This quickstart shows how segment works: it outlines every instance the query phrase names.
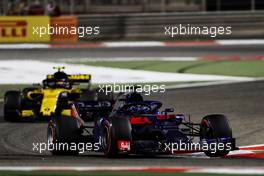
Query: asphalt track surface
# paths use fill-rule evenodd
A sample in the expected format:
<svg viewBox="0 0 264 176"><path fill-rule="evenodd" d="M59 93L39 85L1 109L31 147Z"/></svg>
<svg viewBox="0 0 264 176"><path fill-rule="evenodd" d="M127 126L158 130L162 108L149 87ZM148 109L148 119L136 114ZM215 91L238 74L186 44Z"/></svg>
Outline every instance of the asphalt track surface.
<svg viewBox="0 0 264 176"><path fill-rule="evenodd" d="M42 142L46 142L46 123L8 123L4 122L2 113L3 105L1 102L0 105L0 166L246 166L264 166L263 159L227 158L209 158L174 156L136 156L132 155L127 158L108 159L99 153L86 153L79 156L51 156L47 151L41 154L33 150L33 143ZM191 114L192 121L199 122L201 118L207 114L216 113L220 113L224 114L229 118L233 131L234 137L236 137L239 146L243 145L264 144L264 81L255 81L257 82L238 83L205 87L187 88L183 89L169 90L164 94L158 94L152 95L147 99L157 99L164 102L164 107L175 107L177 113ZM63 56L60 50L55 50L47 52L47 50L38 50L34 51L30 50L2 50L0 58L8 57L8 59L15 57L15 55L25 58L32 59L34 55L38 55L37 59L51 58L52 55ZM64 51L82 58L82 54L78 54L78 50L65 51ZM218 49L219 54L227 54L224 50ZM242 54L248 52L257 53L252 51L244 51L240 48ZM85 53L90 53L85 50L81 51ZM133 51L130 55L134 55Z"/></svg>
<svg viewBox="0 0 264 176"><path fill-rule="evenodd" d="M222 57L229 56L263 56L263 45L252 45L240 46L236 45L230 46L224 46L220 45L218 46L194 46L160 47L129 47L107 48L78 48L60 49L56 48L52 49L32 49L34 50L24 49L9 50L1 49L0 52L0 59L28 59L45 60L64 59L87 58L94 58L133 57L182 57L195 57L218 56Z"/></svg>

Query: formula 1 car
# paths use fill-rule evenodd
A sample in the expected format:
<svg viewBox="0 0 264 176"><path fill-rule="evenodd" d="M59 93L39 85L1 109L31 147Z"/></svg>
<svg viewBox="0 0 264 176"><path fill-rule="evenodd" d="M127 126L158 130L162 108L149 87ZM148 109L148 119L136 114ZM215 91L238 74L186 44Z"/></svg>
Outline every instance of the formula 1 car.
<svg viewBox="0 0 264 176"><path fill-rule="evenodd" d="M175 150L175 146L183 145L188 146L194 143L196 137L199 145L207 147L201 149L201 147L185 148L183 152L192 152L203 151L208 157L222 157L227 155L229 151L237 149L235 145L235 140L232 136L232 130L229 125L227 118L223 115L218 114L208 115L202 118L201 123L194 123L185 119L186 117L182 114L173 114L174 108L167 108L161 112L162 103L158 101L147 101L138 93L134 92L120 94L114 102L104 101L86 101L73 103L71 107L71 115L52 118L48 126L48 144L53 155L64 154L78 154L80 149L76 147L72 147L73 144L96 144L94 150L103 153L108 157L115 157L120 155L135 154L173 154L182 152L181 147ZM209 147L212 144L221 144L222 147L213 149ZM92 125L87 124L84 119L91 119ZM57 147L63 145L63 148Z"/></svg>
<svg viewBox="0 0 264 176"><path fill-rule="evenodd" d="M90 98L94 99L94 93L93 95L89 92L91 76L92 75L86 74L68 75L63 71L64 67L54 67L54 69L58 69L58 71L51 75L47 75L47 79L43 80L42 85L37 85L23 89L24 90L6 91L4 99L4 120L13 122L20 121L26 119L33 119L50 120L51 117L57 115L55 114L68 113L65 109L69 106L69 102L76 101L80 101L81 97L86 97L86 101ZM79 84L82 83L88 86L83 89L81 89Z"/></svg>

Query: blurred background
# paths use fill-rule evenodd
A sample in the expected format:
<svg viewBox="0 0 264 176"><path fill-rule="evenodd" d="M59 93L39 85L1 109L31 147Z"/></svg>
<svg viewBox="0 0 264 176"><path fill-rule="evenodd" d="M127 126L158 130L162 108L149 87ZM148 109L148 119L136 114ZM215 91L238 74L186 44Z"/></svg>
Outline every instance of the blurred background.
<svg viewBox="0 0 264 176"><path fill-rule="evenodd" d="M0 3L1 10L0 13L3 15L26 15L32 13L32 8L39 6L39 10L47 14L44 9L51 3L56 4L60 9L62 14L83 14L81 15L90 14L113 13L147 13L160 12L164 13L179 12L195 12L218 11L256 11L264 9L264 2L261 0L200 0L55 0L51 1L47 0L1 0Z"/></svg>
<svg viewBox="0 0 264 176"><path fill-rule="evenodd" d="M48 15L52 17L65 16L75 16L78 26L99 26L101 29L100 35L95 36L91 35L83 36L80 40L157 40L175 40L186 39L190 40L203 39L213 39L209 36L190 35L173 38L169 38L164 35L164 26L180 24L189 24L195 26L232 26L232 35L223 35L215 37L219 39L263 38L264 30L264 0L172 0L51 0L0 0L0 14L3 16L17 16Z"/></svg>

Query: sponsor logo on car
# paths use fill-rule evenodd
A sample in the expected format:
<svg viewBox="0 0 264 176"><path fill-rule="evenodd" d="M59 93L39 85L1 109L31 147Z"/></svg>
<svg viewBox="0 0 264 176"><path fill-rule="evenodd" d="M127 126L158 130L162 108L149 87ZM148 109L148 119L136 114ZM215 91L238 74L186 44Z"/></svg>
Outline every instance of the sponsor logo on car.
<svg viewBox="0 0 264 176"><path fill-rule="evenodd" d="M131 149L130 145L130 141L125 141L121 140L119 141L118 142L118 149L121 151L130 151Z"/></svg>

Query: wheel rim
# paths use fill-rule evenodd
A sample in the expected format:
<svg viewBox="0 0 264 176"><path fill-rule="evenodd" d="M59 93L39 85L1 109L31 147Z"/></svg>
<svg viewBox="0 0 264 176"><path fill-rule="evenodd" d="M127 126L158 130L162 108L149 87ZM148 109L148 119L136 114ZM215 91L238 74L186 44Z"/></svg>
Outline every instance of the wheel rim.
<svg viewBox="0 0 264 176"><path fill-rule="evenodd" d="M210 130L209 122L205 119L203 119L201 123L201 138L204 139L209 137L208 134Z"/></svg>
<svg viewBox="0 0 264 176"><path fill-rule="evenodd" d="M106 129L104 129L103 134L101 141L104 152L105 151L107 147L107 133Z"/></svg>
<svg viewBox="0 0 264 176"><path fill-rule="evenodd" d="M109 144L110 146L109 141L110 141L109 138L109 131L108 127L104 127L103 134L101 141L103 150L106 154L107 153L109 152Z"/></svg>
<svg viewBox="0 0 264 176"><path fill-rule="evenodd" d="M55 145L55 140L56 142L54 127L50 126L49 125L48 132L48 144L51 148L52 146L51 145L55 146L53 145Z"/></svg>

